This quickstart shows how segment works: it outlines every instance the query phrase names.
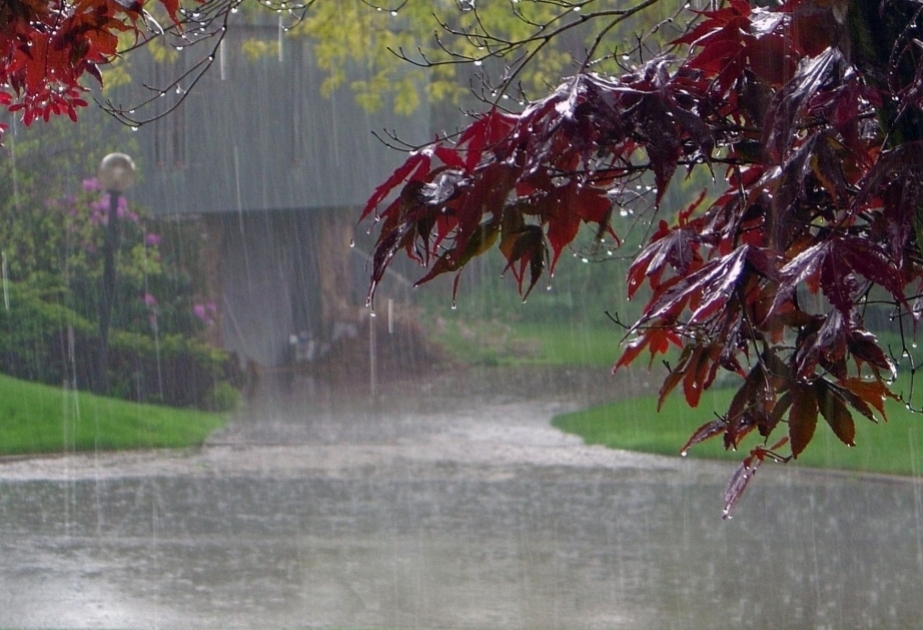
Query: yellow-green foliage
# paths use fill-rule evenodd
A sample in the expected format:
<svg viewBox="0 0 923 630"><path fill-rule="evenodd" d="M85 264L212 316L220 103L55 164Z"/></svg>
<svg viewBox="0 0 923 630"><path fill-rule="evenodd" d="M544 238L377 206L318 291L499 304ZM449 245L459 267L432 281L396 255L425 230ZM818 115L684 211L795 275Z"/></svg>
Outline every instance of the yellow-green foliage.
<svg viewBox="0 0 923 630"><path fill-rule="evenodd" d="M113 89L131 83L131 75L128 61L123 58L116 58L113 62L105 66L101 73L103 84L102 90L105 95Z"/></svg>
<svg viewBox="0 0 923 630"><path fill-rule="evenodd" d="M279 53L279 43L278 39L271 40L263 40L255 38L248 38L241 43L241 50L245 57L251 62L266 56L277 56Z"/></svg>
<svg viewBox="0 0 923 630"><path fill-rule="evenodd" d="M422 99L421 88L429 79L427 70L400 61L391 51L403 50L416 51L420 38L419 27L433 17L426 18L425 3L411 1L406 4L396 16L387 11L375 11L359 0L346 0L339 2L324 2L313 5L303 21L293 29L292 36L305 36L311 39L315 62L326 75L321 86L322 93L327 97L336 89L347 84L353 68L366 78L348 83L360 103L369 110L381 109L387 98L399 112L409 113L417 108Z"/></svg>
<svg viewBox="0 0 923 630"><path fill-rule="evenodd" d="M179 52L174 47L164 44L163 40L157 38L153 38L146 44L151 55L154 60L159 63L175 63L179 58Z"/></svg>
<svg viewBox="0 0 923 630"><path fill-rule="evenodd" d="M396 11L364 0L316 0L288 32L288 36L308 38L315 63L324 74L320 92L329 97L337 88L348 87L362 106L371 111L387 108L408 116L426 102L460 103L471 91L471 66L445 62L481 59L503 49L504 42L519 42L499 58L485 60L483 68L495 84L508 75L508 68L526 60L512 84L528 98L540 98L563 77L574 72L599 34L605 34L595 55L594 71L619 73L626 62L618 55L645 40L654 49L677 34L661 28L671 24L668 18L685 4L677 0L644 0L645 10L620 24L621 12L636 9L616 0L588 0L561 2L538 0L478 0L477 11L462 10L458 0L408 0L394 4ZM247 38L241 45L242 54L250 61L279 53L279 39ZM162 63L175 63L180 53L154 37L146 45L155 60ZM107 89L130 81L130 68L123 62L107 67L105 81ZM260 22L265 9L257 3L243 3L237 20ZM565 25L575 23L580 27L544 39ZM596 12L603 15L586 19ZM402 54L417 63L405 61ZM167 17L156 15L159 22Z"/></svg>
<svg viewBox="0 0 923 630"><path fill-rule="evenodd" d="M536 34L540 23L551 23L549 31L575 19L573 7L550 2L491 0L479 2L477 11L461 11L456 1L410 0L401 4L399 10L374 9L362 0L340 0L314 3L302 21L292 29L291 36L307 36L312 42L316 63L326 74L321 90L327 95L348 82L348 68L363 68L369 78L348 83L359 102L368 109L378 109L390 102L396 112L409 114L427 100L457 102L470 92L469 80L459 77L459 65L437 65L426 69L399 59L398 52L416 61L442 62L483 57L501 41L526 42L498 60L489 60L490 69L495 79L504 72L503 67L526 57L528 63L515 82L531 97L541 96L563 76L576 69L586 43L593 40L617 15L591 20L565 45L563 38L556 38L547 47ZM648 33L677 3L673 0L654 2L651 13L631 22L631 28ZM615 28L607 35L605 53L637 41L624 30ZM614 1L581 3L583 13L613 9ZM463 37L451 35L442 25L470 35Z"/></svg>

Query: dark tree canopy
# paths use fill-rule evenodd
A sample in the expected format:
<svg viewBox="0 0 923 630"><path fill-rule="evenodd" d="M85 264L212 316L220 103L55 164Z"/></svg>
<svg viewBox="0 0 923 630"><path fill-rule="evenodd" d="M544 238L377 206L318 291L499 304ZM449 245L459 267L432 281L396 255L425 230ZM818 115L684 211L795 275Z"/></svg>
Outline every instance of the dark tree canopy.
<svg viewBox="0 0 923 630"><path fill-rule="evenodd" d="M22 110L22 118L27 125L37 118L48 120L51 115L66 114L76 121L76 108L86 106L84 81L85 74L101 80L100 67L114 58L117 52L120 34L136 29L138 21L142 19L143 2L116 2L109 0L7 0L0 5L0 104L13 112ZM177 18L177 0L158 0L173 19Z"/></svg>
<svg viewBox="0 0 923 630"><path fill-rule="evenodd" d="M727 488L725 514L729 513L758 466L767 458L786 462L806 449L822 420L845 445L854 445L856 420L883 420L896 366L864 322L871 295L890 303L909 331L923 311L919 217L923 200L923 5L913 0L867 2L790 0L764 9L744 0L728 0L701 12L686 8L675 17L689 21L685 32L654 55L639 46L620 73L593 72L593 57L548 96L514 112L490 105L457 135L418 149L371 196L362 217L375 217L378 228L370 295L396 255L403 252L427 268L420 284L443 274L458 274L471 259L497 246L526 296L586 224L601 237L618 237L612 211L625 205L649 203L655 213L677 174L706 169L722 190L711 196L705 191L675 216L658 216L648 243L635 257L629 271L629 297L647 284L651 296L629 334L614 372L646 354L652 361L673 346L681 349L660 390L660 401L678 388L692 408L723 371L738 375L737 391L726 413L695 430L683 450L712 437L735 449L747 434L758 433L761 444L749 451ZM571 19L623 20L635 9L582 15ZM653 183L649 198L638 192Z"/></svg>
<svg viewBox="0 0 923 630"><path fill-rule="evenodd" d="M230 16L244 0L82 0L3 0L0 4L0 106L17 114L27 126L37 119L49 120L51 116L66 115L76 122L78 109L87 106L90 87L102 85L104 71L125 53L154 41L181 48L202 44L208 49L175 82L181 80L191 88L214 60L214 52L227 30ZM138 123L126 110L108 102L103 106L125 122ZM151 102L171 86L148 86ZM282 2L288 10L297 12L307 8L303 2ZM259 4L275 11L274 0L258 0ZM5 127L0 123L0 141Z"/></svg>

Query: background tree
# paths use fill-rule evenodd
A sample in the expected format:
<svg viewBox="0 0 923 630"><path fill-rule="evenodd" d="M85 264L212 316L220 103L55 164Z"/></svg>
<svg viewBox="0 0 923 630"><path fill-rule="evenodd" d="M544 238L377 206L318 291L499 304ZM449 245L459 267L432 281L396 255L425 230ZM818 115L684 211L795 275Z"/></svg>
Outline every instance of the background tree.
<svg viewBox="0 0 923 630"><path fill-rule="evenodd" d="M373 110L392 100L395 111L408 114L428 103L447 101L456 105L473 103L472 95L487 98L505 82L512 88L505 97L519 100L544 94L581 63L586 49L603 30L613 26L592 18L598 12L590 11L589 19L561 20L568 12L611 3L489 2L407 0L387 5L359 0L344 0L340 2L316 2L290 27L290 35L309 38L319 67L328 73L322 87L328 92L346 81L346 68L357 63L372 69L371 79L350 84L360 102ZM619 42L618 48L630 48L636 35L652 38L661 28L677 36L668 19L672 3L658 3L628 28L615 27L609 35L612 42Z"/></svg>
<svg viewBox="0 0 923 630"><path fill-rule="evenodd" d="M627 273L629 298L646 284L652 292L640 318L628 327L627 346L614 371L648 353L652 361L673 346L681 349L660 390L661 401L679 386L692 408L723 371L738 376L737 392L727 412L697 429L683 448L719 435L729 449L754 432L759 438L727 486L725 514L729 512L764 459L787 461L806 449L821 417L844 444L854 445L856 415L872 421L884 417L896 366L864 323L871 300L884 299L908 331L919 316L921 168L921 18L918 4L910 1L854 2L793 0L767 9L732 0L700 12L685 8L677 17L689 22L684 33L660 51L637 47L618 74L594 72L594 60L605 55L607 29L640 13L654 2L590 14L584 11L597 3L559 3L561 27L590 18L604 25L579 72L521 111L504 110L499 99L456 135L419 148L371 196L362 217L375 217L379 228L370 293L401 250L428 268L420 283L446 273L457 275L471 259L497 246L526 296L543 274L552 274L560 255L587 223L599 239L617 239L616 208L648 205L654 231ZM705 170L723 185L715 197L703 190L676 218L656 215L678 172Z"/></svg>

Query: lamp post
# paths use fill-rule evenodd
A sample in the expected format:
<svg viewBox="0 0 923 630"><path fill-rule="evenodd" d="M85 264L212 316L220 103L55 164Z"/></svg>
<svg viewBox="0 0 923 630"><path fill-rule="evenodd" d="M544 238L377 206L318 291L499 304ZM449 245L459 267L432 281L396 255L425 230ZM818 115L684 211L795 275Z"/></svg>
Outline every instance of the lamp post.
<svg viewBox="0 0 923 630"><path fill-rule="evenodd" d="M115 257L119 247L119 229L118 204L120 196L134 183L136 171L134 163L128 155L121 153L110 153L103 158L98 169L98 179L103 188L109 195L109 210L103 246L104 265L99 308L99 338L98 361L93 387L94 391L104 394L108 392L108 337L115 291L116 277Z"/></svg>

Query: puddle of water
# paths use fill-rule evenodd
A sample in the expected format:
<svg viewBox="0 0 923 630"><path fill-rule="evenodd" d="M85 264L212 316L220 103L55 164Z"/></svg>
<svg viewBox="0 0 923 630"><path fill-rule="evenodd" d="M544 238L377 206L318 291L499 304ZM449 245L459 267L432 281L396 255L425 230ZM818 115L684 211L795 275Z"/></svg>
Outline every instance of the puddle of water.
<svg viewBox="0 0 923 630"><path fill-rule="evenodd" d="M3 570L0 574L0 625L16 627L129 627L264 628L322 626L378 628L910 628L919 621L922 568L917 484L814 480L786 473L755 488L735 520L723 523L715 510L722 483L684 483L672 473L583 471L523 468L507 479L490 481L433 478L303 479L183 477L71 482L28 481L0 484L0 534Z"/></svg>
<svg viewBox="0 0 923 630"><path fill-rule="evenodd" d="M393 394L389 411L358 401L329 399L318 403L291 393L220 434L211 446L194 453L119 453L0 464L0 627L115 628L280 628L284 627L633 630L861 628L905 630L919 625L923 587L923 483L822 474L790 467L763 467L732 521L720 520L721 498L731 466L624 453L586 446L548 426L551 413L575 404L535 378L523 379L532 393L517 401L507 395L490 397L484 379L472 378L422 399Z"/></svg>

